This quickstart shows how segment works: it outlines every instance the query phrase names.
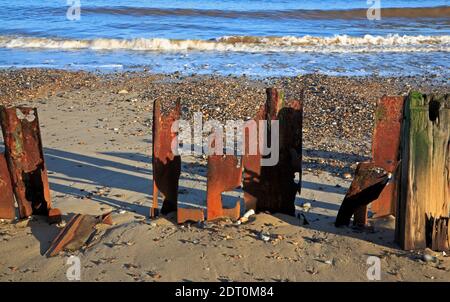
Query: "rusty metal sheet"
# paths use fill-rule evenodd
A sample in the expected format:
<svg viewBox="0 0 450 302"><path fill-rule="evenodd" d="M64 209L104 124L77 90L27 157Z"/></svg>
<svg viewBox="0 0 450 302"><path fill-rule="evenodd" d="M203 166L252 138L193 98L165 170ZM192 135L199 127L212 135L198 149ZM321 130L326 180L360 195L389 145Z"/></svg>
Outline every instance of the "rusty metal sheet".
<svg viewBox="0 0 450 302"><path fill-rule="evenodd" d="M363 205L358 207L357 207L354 212L354 217L353 224L357 226L363 227L364 226L368 226L368 207L367 205Z"/></svg>
<svg viewBox="0 0 450 302"><path fill-rule="evenodd" d="M163 197L163 204L160 213L165 214L177 210L177 204L179 180L181 169L181 156L173 154L171 146L172 142L177 133L172 133L171 128L173 123L180 119L181 109L179 100L177 100L175 107L165 112L162 111L160 100L155 100L153 111L153 131L152 135L153 151L152 159L153 171L153 204L150 211L150 217L156 216L158 211L158 196L160 192Z"/></svg>
<svg viewBox="0 0 450 302"><path fill-rule="evenodd" d="M112 220L111 213L109 213L97 216L80 214L74 215L65 227L60 231L51 244L46 254L51 257L56 255L63 250L75 251L89 243L92 238L92 236L95 232L95 226L100 223L112 225Z"/></svg>
<svg viewBox="0 0 450 302"><path fill-rule="evenodd" d="M259 143L257 139L256 154L250 154L250 149L249 145L250 139L249 137L250 133L250 129L246 128L244 133L246 145L244 150L242 159L243 169L243 179L244 201L245 209L248 210L252 209L255 210L257 209L257 201L262 198L262 193L260 181L261 173L261 156L259 148ZM259 137L259 133L258 124L260 120L265 120L265 105L262 105L258 111L254 119L256 128L252 131Z"/></svg>
<svg viewBox="0 0 450 302"><path fill-rule="evenodd" d="M222 198L221 194L224 192L233 190L241 185L242 177L242 165L237 157L233 155L210 155L208 158L207 185L207 220L213 220L217 218L224 217L225 215L222 203Z"/></svg>
<svg viewBox="0 0 450 302"><path fill-rule="evenodd" d="M302 133L303 127L303 102L296 100L292 100L287 102L286 106L279 112L278 118L280 121L280 145L282 158L280 157L282 166L283 164L289 173L285 176L286 182L290 184L290 186L296 188L296 192L301 193L302 165L302 143L303 137ZM295 173L298 173L299 177L299 182L294 184ZM295 192L292 198L295 198ZM284 166L280 168L284 170Z"/></svg>
<svg viewBox="0 0 450 302"><path fill-rule="evenodd" d="M18 204L19 214L19 218L24 218L33 214L46 215L51 207L51 203L47 172L44 161L37 109L26 107L6 107L2 106L0 109L0 118L5 144L5 155L12 181L14 193Z"/></svg>
<svg viewBox="0 0 450 302"><path fill-rule="evenodd" d="M13 191L9 172L4 154L0 154L0 219L6 219L11 220L15 218L15 211Z"/></svg>
<svg viewBox="0 0 450 302"><path fill-rule="evenodd" d="M400 96L383 96L378 103L375 115L375 126L373 135L372 152L373 162L380 167L393 174L399 160L401 128L403 116L404 97ZM399 173L395 173L392 179L383 190L378 198L372 202L371 209L374 214L373 218L391 215L395 215L396 209L397 193L397 189L399 178Z"/></svg>
<svg viewBox="0 0 450 302"><path fill-rule="evenodd" d="M382 168L377 166L371 162L364 162L358 164L355 172L355 176L343 201L339 210L336 220L335 225L338 226L348 225L352 216L357 210L361 210L361 207L366 206L378 197L386 185L390 178L390 174ZM359 224L358 217L355 215L355 224Z"/></svg>
<svg viewBox="0 0 450 302"><path fill-rule="evenodd" d="M177 212L177 223L180 224L190 221L193 222L201 222L205 220L204 210L200 208L182 208L178 207Z"/></svg>
<svg viewBox="0 0 450 302"><path fill-rule="evenodd" d="M295 195L301 191L301 181L295 183L295 173L299 173L301 179L302 145L302 131L303 109L301 101L295 101L285 102L282 93L273 88L266 89L267 97L263 112L259 111L255 119L263 119L269 121L277 119L279 122L279 160L277 164L273 166L261 166L261 155L255 156L245 155L243 160L244 170L244 199L246 206L246 210L253 209L260 211L278 212L293 215L295 214ZM270 127L268 127L266 141L270 141Z"/></svg>

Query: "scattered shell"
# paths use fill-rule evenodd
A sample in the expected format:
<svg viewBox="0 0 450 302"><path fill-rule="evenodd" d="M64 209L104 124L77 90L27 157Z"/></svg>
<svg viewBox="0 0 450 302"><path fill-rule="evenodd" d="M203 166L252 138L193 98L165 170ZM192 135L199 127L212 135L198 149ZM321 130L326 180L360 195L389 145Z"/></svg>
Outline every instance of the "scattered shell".
<svg viewBox="0 0 450 302"><path fill-rule="evenodd" d="M245 223L248 222L250 216L254 215L255 213L256 212L252 209L248 211L238 220L237 224Z"/></svg>

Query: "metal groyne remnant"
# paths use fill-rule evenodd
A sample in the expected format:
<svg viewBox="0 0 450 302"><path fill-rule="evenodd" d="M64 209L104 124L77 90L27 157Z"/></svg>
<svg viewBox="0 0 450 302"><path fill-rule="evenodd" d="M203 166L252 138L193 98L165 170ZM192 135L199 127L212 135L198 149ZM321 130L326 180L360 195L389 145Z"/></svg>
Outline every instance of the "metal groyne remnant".
<svg viewBox="0 0 450 302"><path fill-rule="evenodd" d="M295 195L300 192L301 181L295 183L295 173L298 173L301 180L302 144L302 130L303 108L301 101L293 101L285 102L283 95L280 91L274 88L268 88L266 102L261 107L254 118L255 124L266 123L267 130L263 134L259 127L252 134L258 137L258 144L256 153L250 153L249 129L244 127L243 132L246 142L242 155L227 155L209 154L208 161L206 203L206 220L212 220L223 217L229 217L235 220L239 219L241 212L241 200L236 200L236 205L231 208L224 208L222 202L222 193L242 187L244 192L244 210L253 209L259 211L279 212L291 215L295 215ZM203 210L196 208L178 208L177 203L178 189L181 166L181 156L172 154L171 145L176 134L171 132L172 125L180 116L180 105L178 101L175 107L162 114L161 102L157 99L154 103L153 134L153 155L152 160L154 172L153 181L153 204L150 216L156 216L158 204L157 196L160 191L164 197L161 213L178 210L177 217L178 224L187 221L201 221L205 219ZM262 162L273 154L262 154L259 137L263 137L263 143L271 148L272 126L272 121L277 121L279 125L279 156L275 164L265 165Z"/></svg>
<svg viewBox="0 0 450 302"><path fill-rule="evenodd" d="M177 210L178 189L181 170L181 156L173 154L171 144L176 135L171 131L173 123L181 118L181 109L179 100L177 100L175 107L166 113L162 111L160 100L155 100L153 110L153 126L152 139L153 149L152 159L153 171L153 203L151 208L150 217L158 216L158 196L160 192L163 197L163 202L161 210L162 215Z"/></svg>
<svg viewBox="0 0 450 302"><path fill-rule="evenodd" d="M424 94L412 91L407 97L384 97L379 101L375 116L375 125L372 148L372 161L359 164L355 172L355 176L340 208L335 224L337 226L348 225L353 214L353 224L361 226L367 225L367 205L373 201L372 208L375 218L394 214L396 218L395 240L404 250L412 250L429 248L435 251L445 251L450 249L450 95ZM380 174L370 173L374 169L378 169Z"/></svg>
<svg viewBox="0 0 450 302"><path fill-rule="evenodd" d="M32 215L41 215L50 217L49 221L53 223L61 221L61 212L57 209L52 209L52 206L47 171L44 158L37 109L28 107L10 107L0 106L0 120L5 146L5 158L7 165L8 173L5 169L5 165L2 165L1 170L2 180L9 172L12 188L18 205L19 219L27 218ZM1 204L11 204L10 196L7 195ZM8 185L6 182L6 189Z"/></svg>
<svg viewBox="0 0 450 302"><path fill-rule="evenodd" d="M402 248L408 250L430 248L436 251L450 250L450 95L423 94L412 92L406 97L383 96L378 103L375 118L372 146L372 161L357 164L354 178L340 208L335 222L336 226L349 225L353 216L353 225L364 226L368 223L367 206L372 203L373 218L396 215L395 240ZM150 212L151 217L157 216L159 211L158 196L162 194L161 214L177 211L177 222L213 220L224 217L238 221L242 211L257 212L265 211L295 215L295 197L301 190L303 105L302 101L285 101L282 93L274 88L268 88L266 102L259 109L253 120L259 127L251 133L246 123L243 131L245 142L242 155L209 154L207 158L206 211L201 208L182 208L178 206L178 192L181 169L181 156L173 151L172 145L178 134L172 131L173 126L181 117L180 101L176 100L174 108L163 108L159 100L154 101L153 116L153 202ZM52 207L48 178L44 157L37 110L29 107L2 107L0 109L0 120L6 152L0 155L0 219L12 220L16 217L14 205L17 201L19 220L34 215L44 215L51 224L61 222L61 210ZM76 214L55 239L48 253L50 257L65 249L76 250L88 243L95 232L96 225L100 223L113 224L109 213L101 216ZM222 202L222 194L238 188L243 188L243 200L236 198L236 203L227 209ZM258 136L256 152L251 152L250 135ZM278 151L273 162L274 150ZM300 181L295 180L297 172Z"/></svg>
<svg viewBox="0 0 450 302"><path fill-rule="evenodd" d="M15 217L15 207L14 203L15 203L11 181L11 177L8 169L6 160L4 154L0 154L0 219L4 219L13 220Z"/></svg>

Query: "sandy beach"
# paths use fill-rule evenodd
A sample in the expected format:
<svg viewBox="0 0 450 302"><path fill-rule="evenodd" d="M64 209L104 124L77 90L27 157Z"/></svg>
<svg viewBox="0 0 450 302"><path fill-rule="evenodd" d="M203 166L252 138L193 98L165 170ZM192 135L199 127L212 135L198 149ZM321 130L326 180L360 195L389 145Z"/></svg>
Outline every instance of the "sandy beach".
<svg viewBox="0 0 450 302"><path fill-rule="evenodd" d="M36 106L38 110L53 204L63 212L65 222L75 213L100 214L113 211L113 227L101 226L98 231L98 243L74 254L81 258L81 280L87 281L367 281L367 257L373 256L381 257L382 281L450 281L450 258L443 254L429 251L402 251L394 242L394 217L370 221L374 229L335 228L333 222L350 182L356 163L370 158L371 140L375 102L383 95L406 95L411 89L426 92L449 91L449 82L441 79L418 77L379 78L375 77L334 77L314 74L295 77L255 79L246 77L162 75L145 72L125 72L114 74L102 74L41 69L0 70L0 100L1 104ZM184 118L189 119L193 112L201 111L205 118L232 119L251 117L265 100L265 87L277 87L285 92L287 98L304 100L304 151L302 193L295 201L299 213L303 212L309 223L287 215L260 213L253 216L247 224L238 225L226 220L213 223L177 225L173 215L148 220L152 194L151 133L153 101L158 98L171 99L174 95L181 98ZM0 281L66 281L67 260L69 252L48 259L44 254L60 229L55 225L49 225L42 216L23 221L3 221L0 225ZM179 199L180 204L206 205L206 162L203 158L183 157ZM224 195L225 205L242 196L241 190ZM262 230L270 235L270 240L264 241L258 235ZM425 261L424 254L432 254L437 261ZM310 210L303 207L306 202L311 204Z"/></svg>

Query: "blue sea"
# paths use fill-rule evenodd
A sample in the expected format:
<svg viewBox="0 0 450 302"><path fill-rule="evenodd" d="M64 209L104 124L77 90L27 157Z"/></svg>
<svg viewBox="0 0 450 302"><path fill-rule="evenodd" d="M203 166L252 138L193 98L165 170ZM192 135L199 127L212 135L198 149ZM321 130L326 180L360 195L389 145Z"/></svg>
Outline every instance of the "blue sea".
<svg viewBox="0 0 450 302"><path fill-rule="evenodd" d="M180 72L184 74L210 74L262 76L298 75L308 73L321 73L331 75L375 75L388 76L428 74L446 78L450 77L450 0L325 0L321 1L303 0L148 0L0 0L0 68L14 68L37 67L103 71L140 70L162 73Z"/></svg>

